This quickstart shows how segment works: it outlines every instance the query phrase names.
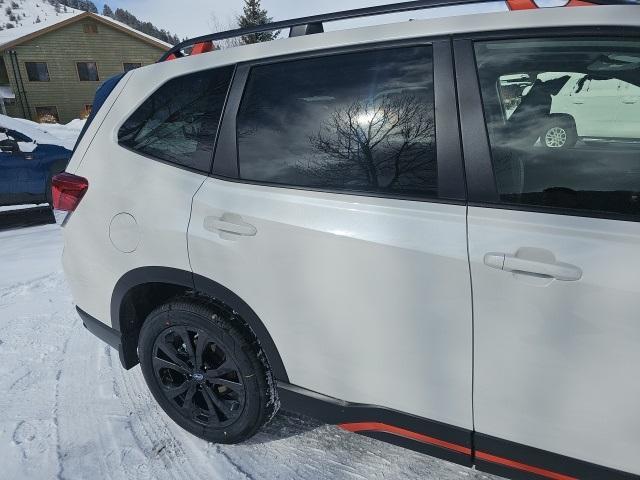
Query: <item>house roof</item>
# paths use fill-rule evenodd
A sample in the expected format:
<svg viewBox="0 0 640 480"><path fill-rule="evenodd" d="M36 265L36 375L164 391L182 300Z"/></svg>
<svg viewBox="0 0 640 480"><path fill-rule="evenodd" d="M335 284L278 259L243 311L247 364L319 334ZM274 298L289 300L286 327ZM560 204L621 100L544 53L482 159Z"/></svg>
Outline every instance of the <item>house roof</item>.
<svg viewBox="0 0 640 480"><path fill-rule="evenodd" d="M0 31L0 52L29 41L42 35L59 29L76 22L89 18L123 32L137 38L162 50L168 50L172 45L137 30L121 22L114 20L109 17L88 12L80 12L76 11L71 13L63 14L53 20L44 21L36 24Z"/></svg>

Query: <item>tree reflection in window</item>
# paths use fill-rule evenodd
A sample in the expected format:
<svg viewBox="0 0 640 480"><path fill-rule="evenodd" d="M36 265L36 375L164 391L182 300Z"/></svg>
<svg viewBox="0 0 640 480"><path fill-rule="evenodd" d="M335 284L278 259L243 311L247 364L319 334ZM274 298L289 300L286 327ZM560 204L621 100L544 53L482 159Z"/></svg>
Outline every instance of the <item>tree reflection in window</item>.
<svg viewBox="0 0 640 480"><path fill-rule="evenodd" d="M306 162L298 166L301 172L317 179L317 184L333 187L380 190L408 189L436 191L437 187L434 145L434 120L428 106L412 95L386 96L377 102L354 101L346 107L335 111L322 125L320 131L309 139L315 154Z"/></svg>
<svg viewBox="0 0 640 480"><path fill-rule="evenodd" d="M390 196L435 197L438 190L435 139L432 50L430 46L407 47L340 54L255 66L251 70L237 119L237 132L240 178L267 183L349 192L370 192Z"/></svg>

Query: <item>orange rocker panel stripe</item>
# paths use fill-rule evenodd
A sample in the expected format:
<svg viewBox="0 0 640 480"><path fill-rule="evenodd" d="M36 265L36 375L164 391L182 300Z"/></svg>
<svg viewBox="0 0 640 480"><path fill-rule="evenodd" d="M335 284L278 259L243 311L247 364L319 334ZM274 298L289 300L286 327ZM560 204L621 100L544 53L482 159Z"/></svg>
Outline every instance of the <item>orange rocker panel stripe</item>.
<svg viewBox="0 0 640 480"><path fill-rule="evenodd" d="M435 438L398 427L378 422L359 422L355 423L345 423L338 425L343 429L355 433L359 432L372 431L382 432L396 435L468 455L472 455L472 450L467 447ZM511 460L479 451L475 451L475 455L478 459L538 475L553 480L578 480L577 478Z"/></svg>
<svg viewBox="0 0 640 480"><path fill-rule="evenodd" d="M375 431L388 433L444 448L468 455L471 455L471 449L463 446L445 441L387 424L376 422L362 422L358 423L347 423L338 425L342 428L351 432L370 431Z"/></svg>

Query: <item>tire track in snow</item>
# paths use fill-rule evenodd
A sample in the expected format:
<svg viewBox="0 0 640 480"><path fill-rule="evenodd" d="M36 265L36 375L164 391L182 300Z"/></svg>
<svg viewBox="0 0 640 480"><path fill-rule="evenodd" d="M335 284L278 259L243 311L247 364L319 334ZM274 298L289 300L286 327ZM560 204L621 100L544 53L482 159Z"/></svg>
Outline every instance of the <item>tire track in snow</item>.
<svg viewBox="0 0 640 480"><path fill-rule="evenodd" d="M0 288L0 300L7 298L13 298L21 296L25 296L34 293L33 290L39 288L55 286L62 284L64 282L62 272L59 271L32 279L28 281L16 283Z"/></svg>
<svg viewBox="0 0 640 480"><path fill-rule="evenodd" d="M307 479L326 480L337 478L358 480L425 479L450 480L496 478L367 438L351 434L302 416L282 412L252 439L240 445L214 445L192 436L173 423L157 405L149 393L138 366L128 372L122 368L115 352L85 331L75 311L64 279L57 263L49 274L0 288L0 307L3 319L0 352L7 361L1 363L0 386L5 393L0 399L0 453L4 477L25 479L58 478L189 480L200 478L211 480ZM52 235L52 241L59 241L59 232L40 230L20 238L28 248L30 235L37 235L38 246L48 240L41 235Z"/></svg>
<svg viewBox="0 0 640 480"><path fill-rule="evenodd" d="M214 445L216 453L225 458L230 465L241 475L247 480L257 480L249 473L242 468L239 464L235 463L233 459L222 449L220 445Z"/></svg>
<svg viewBox="0 0 640 480"><path fill-rule="evenodd" d="M184 442L184 436L189 435L174 424L157 405L148 390L138 366L130 371L126 371L118 365L113 372L122 394L121 400L132 409L130 416L130 423L132 431L139 447L146 455L158 458L165 467L164 474L169 474L175 479L215 478L219 476L212 463L204 462L197 450L188 448L188 442ZM225 476L219 478L228 478L225 468ZM174 468L179 465L179 469Z"/></svg>
<svg viewBox="0 0 640 480"><path fill-rule="evenodd" d="M61 443L60 424L59 418L60 414L60 381L63 373L64 361L68 348L69 342L72 336L68 336L64 342L61 353L61 358L59 362L59 367L55 379L55 400L53 412L53 421L55 429L56 445L56 454L58 462L58 472L56 478L59 480L64 480L64 455ZM77 326L79 319L77 319L72 323L72 328ZM54 312L53 319L56 315Z"/></svg>

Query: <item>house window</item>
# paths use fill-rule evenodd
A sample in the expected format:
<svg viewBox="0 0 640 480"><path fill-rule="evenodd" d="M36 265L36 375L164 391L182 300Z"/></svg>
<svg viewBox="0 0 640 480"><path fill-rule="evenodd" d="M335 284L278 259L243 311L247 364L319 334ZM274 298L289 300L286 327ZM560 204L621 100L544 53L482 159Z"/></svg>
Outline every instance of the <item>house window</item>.
<svg viewBox="0 0 640 480"><path fill-rule="evenodd" d="M27 72L28 80L34 82L46 82L50 81L47 63L43 62L26 62L25 64Z"/></svg>
<svg viewBox="0 0 640 480"><path fill-rule="evenodd" d="M81 81L99 81L99 78L97 64L94 62L77 62L77 67L79 79Z"/></svg>
<svg viewBox="0 0 640 480"><path fill-rule="evenodd" d="M59 123L59 118L58 111L56 106L38 106L40 107L35 107L36 111L37 121L40 123Z"/></svg>
<svg viewBox="0 0 640 480"><path fill-rule="evenodd" d="M135 69L140 68L142 65L142 63L138 62L126 62L122 65L124 66L124 72L128 72Z"/></svg>
<svg viewBox="0 0 640 480"><path fill-rule="evenodd" d="M93 35L98 33L98 25L95 23L85 23L84 26L84 33L87 34Z"/></svg>

